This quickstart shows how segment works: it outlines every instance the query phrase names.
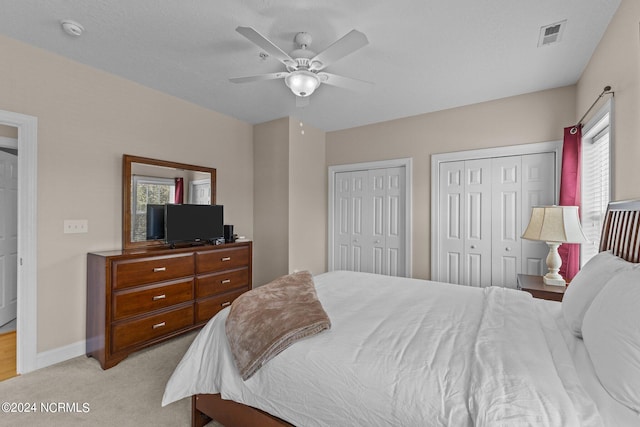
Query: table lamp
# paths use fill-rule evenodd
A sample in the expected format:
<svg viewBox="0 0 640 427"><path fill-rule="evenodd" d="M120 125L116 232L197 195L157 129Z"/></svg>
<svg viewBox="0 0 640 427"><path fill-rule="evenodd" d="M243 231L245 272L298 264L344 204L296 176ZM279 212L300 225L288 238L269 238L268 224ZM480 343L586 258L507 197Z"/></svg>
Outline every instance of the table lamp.
<svg viewBox="0 0 640 427"><path fill-rule="evenodd" d="M546 242L549 247L549 251L546 262L549 271L543 278L543 282L548 285L565 286L566 282L558 272L562 264L562 261L558 253L558 247L563 243L587 243L588 241L582 230L578 214L578 206L554 206L543 206L533 207L530 221L522 237L529 240L542 241Z"/></svg>

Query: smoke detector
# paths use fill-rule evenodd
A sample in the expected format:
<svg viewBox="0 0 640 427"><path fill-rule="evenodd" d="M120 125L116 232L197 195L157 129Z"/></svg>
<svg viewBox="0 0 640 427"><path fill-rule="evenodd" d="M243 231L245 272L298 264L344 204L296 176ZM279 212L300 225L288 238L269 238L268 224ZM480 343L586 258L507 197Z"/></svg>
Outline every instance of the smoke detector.
<svg viewBox="0 0 640 427"><path fill-rule="evenodd" d="M552 45L560 42L566 25L567 20L563 20L546 26L541 27L540 32L539 38L538 47Z"/></svg>
<svg viewBox="0 0 640 427"><path fill-rule="evenodd" d="M84 31L84 27L78 23L72 20L65 20L61 22L61 25L64 31L68 34L72 36L77 37L81 35Z"/></svg>

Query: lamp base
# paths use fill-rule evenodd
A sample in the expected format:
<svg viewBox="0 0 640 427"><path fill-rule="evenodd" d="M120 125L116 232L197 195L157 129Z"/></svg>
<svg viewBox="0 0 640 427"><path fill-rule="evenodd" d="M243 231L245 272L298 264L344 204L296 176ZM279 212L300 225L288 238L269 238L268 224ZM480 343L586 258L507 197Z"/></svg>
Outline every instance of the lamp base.
<svg viewBox="0 0 640 427"><path fill-rule="evenodd" d="M549 252L547 257L546 262L548 268L548 272L543 278L543 282L545 285L560 286L566 286L566 282L563 278L559 273L559 270L562 264L562 260L558 253L559 242L546 242L549 247Z"/></svg>
<svg viewBox="0 0 640 427"><path fill-rule="evenodd" d="M543 276L543 282L545 285L560 286L565 287L566 285L566 281L562 278L552 278L545 276Z"/></svg>

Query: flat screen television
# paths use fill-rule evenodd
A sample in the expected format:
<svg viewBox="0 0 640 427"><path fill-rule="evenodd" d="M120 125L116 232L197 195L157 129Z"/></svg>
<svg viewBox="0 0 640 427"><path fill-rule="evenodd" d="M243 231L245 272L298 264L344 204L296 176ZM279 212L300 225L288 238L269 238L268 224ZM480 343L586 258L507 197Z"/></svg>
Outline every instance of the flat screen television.
<svg viewBox="0 0 640 427"><path fill-rule="evenodd" d="M165 205L165 234L164 239L167 243L172 244L183 242L189 242L193 243L204 242L210 242L218 238L222 238L224 234L223 205L169 204Z"/></svg>
<svg viewBox="0 0 640 427"><path fill-rule="evenodd" d="M146 217L146 240L164 240L165 230L164 220L165 216L165 204L147 204Z"/></svg>

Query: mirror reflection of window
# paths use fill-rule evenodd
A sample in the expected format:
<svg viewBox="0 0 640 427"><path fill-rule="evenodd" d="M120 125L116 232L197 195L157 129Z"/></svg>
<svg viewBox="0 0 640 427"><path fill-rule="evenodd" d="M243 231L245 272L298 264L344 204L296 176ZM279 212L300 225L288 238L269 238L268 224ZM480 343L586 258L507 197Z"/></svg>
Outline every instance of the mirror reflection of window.
<svg viewBox="0 0 640 427"><path fill-rule="evenodd" d="M142 176L133 176L132 181L132 199L134 202L132 205L132 220L133 226L131 232L131 237L132 241L143 241L147 239L147 204L160 205L175 202L175 180L170 178L165 178Z"/></svg>
<svg viewBox="0 0 640 427"><path fill-rule="evenodd" d="M163 237L156 237L160 229L154 220L149 220L147 215L152 215L155 219L160 207L167 203L211 204L216 203L216 169L212 168L123 154L123 248L128 249L163 245ZM177 180L182 180L182 189ZM152 209L147 209L150 204Z"/></svg>

